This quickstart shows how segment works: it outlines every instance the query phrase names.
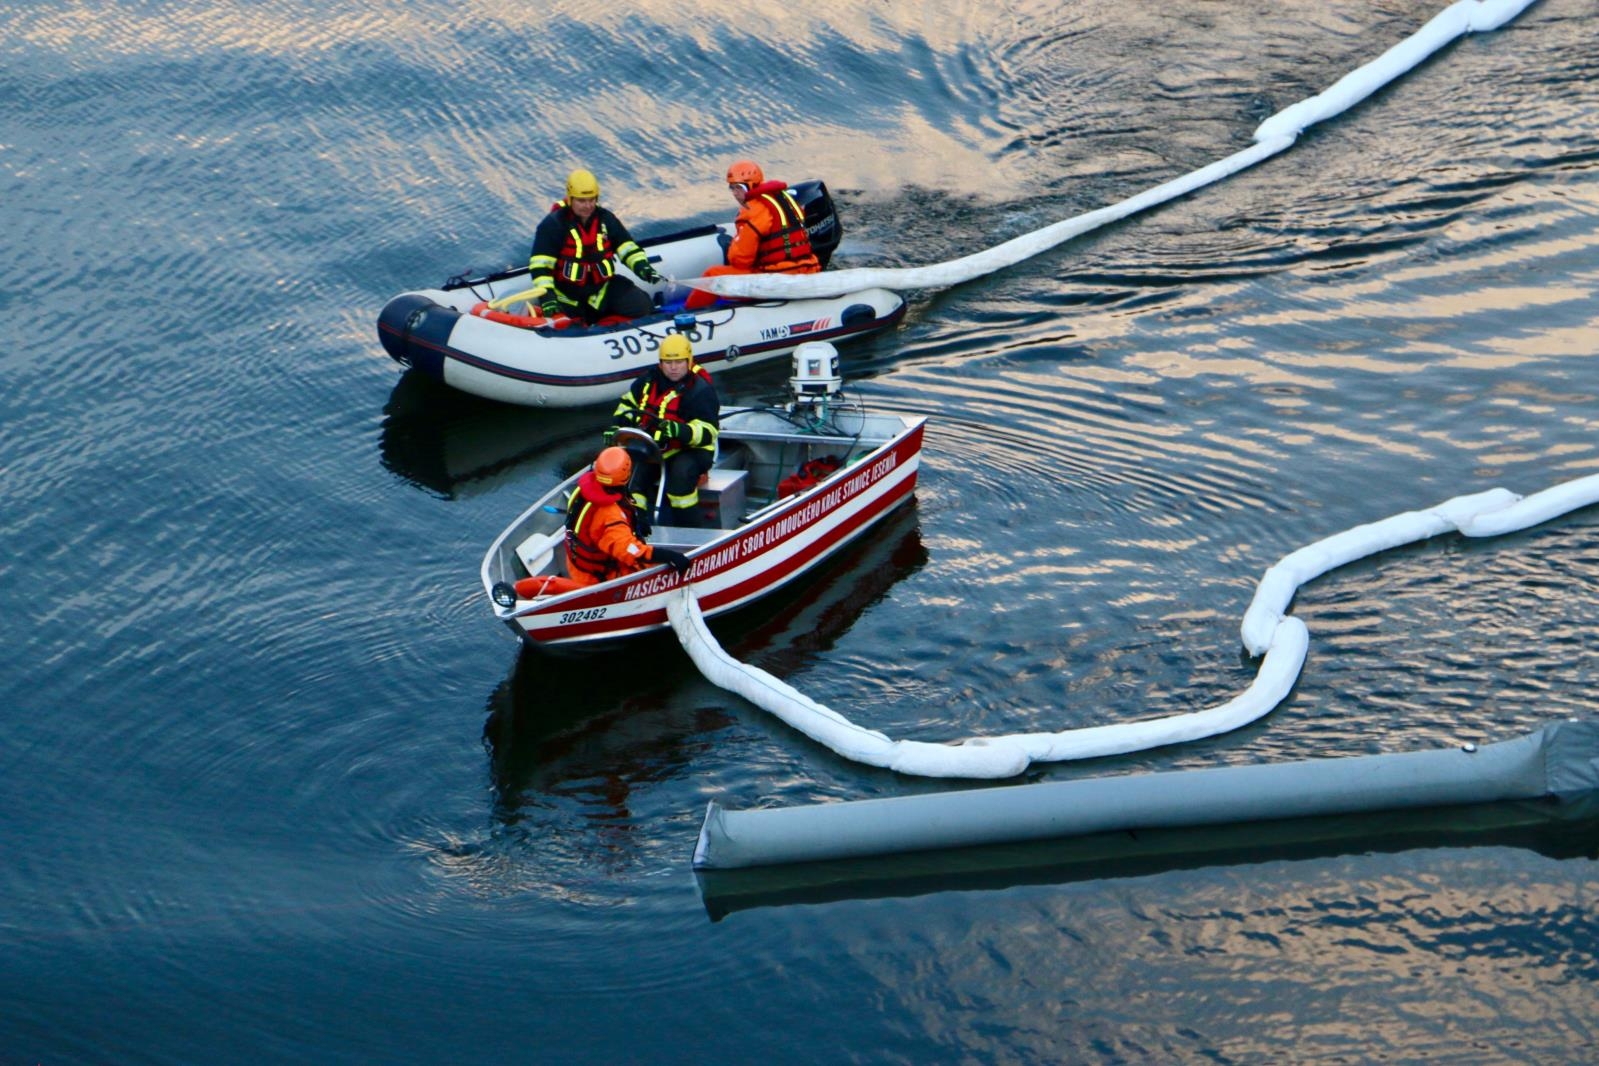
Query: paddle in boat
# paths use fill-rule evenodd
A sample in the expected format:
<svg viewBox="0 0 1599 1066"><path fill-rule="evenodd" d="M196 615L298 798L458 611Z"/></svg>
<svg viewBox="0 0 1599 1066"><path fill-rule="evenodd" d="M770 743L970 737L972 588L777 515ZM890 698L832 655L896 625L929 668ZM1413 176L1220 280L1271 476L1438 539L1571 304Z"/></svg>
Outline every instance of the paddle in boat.
<svg viewBox="0 0 1599 1066"><path fill-rule="evenodd" d="M665 603L685 580L692 583L701 610L708 618L741 607L809 572L913 496L925 423L923 416L870 411L861 403L841 399L836 349L827 342L807 342L793 352L792 403L777 408L721 408L718 454L700 491L702 528L655 526L648 542L685 552L692 566L682 578L665 564L572 591L564 570L565 506L580 474L571 476L528 508L492 543L481 565L481 579L496 615L532 647L557 650L667 629ZM646 434L623 429L630 452L655 448ZM650 470L647 453L635 469Z"/></svg>
<svg viewBox="0 0 1599 1066"><path fill-rule="evenodd" d="M875 287L834 296L791 300L719 300L708 308L684 312L689 287L669 282L646 285L618 264L618 271L652 295L657 312L640 318L616 320L586 327L563 316L545 319L530 288L526 266L480 276L456 275L439 288L406 292L392 298L379 314L378 335L385 350L399 363L460 390L493 400L532 406L565 407L611 404L631 380L653 363L661 340L675 331L691 334L699 364L720 371L785 356L807 341L838 341L890 327L904 315L904 299L892 291ZM730 222L699 227L640 241L654 267L667 278L693 278L720 262L735 228ZM824 266L841 239L842 227L824 183L809 180L791 187L805 214L812 247Z"/></svg>

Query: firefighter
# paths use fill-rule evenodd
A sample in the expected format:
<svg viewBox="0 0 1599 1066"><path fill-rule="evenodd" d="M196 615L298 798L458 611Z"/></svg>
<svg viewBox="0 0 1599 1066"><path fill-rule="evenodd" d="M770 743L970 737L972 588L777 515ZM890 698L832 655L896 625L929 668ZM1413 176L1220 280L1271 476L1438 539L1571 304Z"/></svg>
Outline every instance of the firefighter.
<svg viewBox="0 0 1599 1066"><path fill-rule="evenodd" d="M639 533L643 526L629 493L634 462L622 447L607 446L599 453L590 470L583 474L568 500L566 530L567 567L570 578L582 588L663 563L672 567L680 576L687 572L691 564L683 552L647 544Z"/></svg>
<svg viewBox="0 0 1599 1066"><path fill-rule="evenodd" d="M661 449L665 478L665 505L657 519L661 524L695 528L704 526L699 513L699 490L714 460L719 427L719 398L708 372L694 362L691 342L682 334L670 334L660 344L657 365L635 379L612 414L615 425L606 433L607 444L614 440L617 427L632 426L651 434Z"/></svg>
<svg viewBox="0 0 1599 1066"><path fill-rule="evenodd" d="M735 223L735 235L726 253L726 263L705 269L704 276L768 272L809 273L821 271L820 262L812 250L803 211L784 182L766 180L761 167L752 161L740 160L729 166L726 177L730 192L740 207ZM686 299L685 310L696 310L712 305L717 297L712 293L697 288Z"/></svg>
<svg viewBox="0 0 1599 1066"><path fill-rule="evenodd" d="M570 172L566 182L566 198L556 203L536 228L529 264L531 287L544 290L539 300L545 316L564 314L590 325L607 316L638 318L654 311L651 295L617 272L618 260L644 282L655 286L664 279L613 212L599 205L599 185L593 173L580 169Z"/></svg>

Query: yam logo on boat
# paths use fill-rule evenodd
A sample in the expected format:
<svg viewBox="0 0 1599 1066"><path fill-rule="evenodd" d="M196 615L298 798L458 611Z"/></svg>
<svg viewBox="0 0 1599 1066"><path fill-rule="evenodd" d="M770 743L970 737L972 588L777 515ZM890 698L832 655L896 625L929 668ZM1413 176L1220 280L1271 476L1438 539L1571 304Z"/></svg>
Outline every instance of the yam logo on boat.
<svg viewBox="0 0 1599 1066"><path fill-rule="evenodd" d="M793 323L781 326L762 328L761 333L762 340L776 340L802 336L825 329L830 325L831 319L826 317L802 323Z"/></svg>

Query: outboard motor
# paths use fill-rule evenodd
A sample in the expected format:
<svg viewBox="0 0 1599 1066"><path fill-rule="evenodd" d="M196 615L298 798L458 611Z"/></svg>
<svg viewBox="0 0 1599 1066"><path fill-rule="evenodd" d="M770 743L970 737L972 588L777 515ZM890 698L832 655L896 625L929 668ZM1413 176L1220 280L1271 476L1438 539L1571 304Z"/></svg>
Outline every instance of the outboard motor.
<svg viewBox="0 0 1599 1066"><path fill-rule="evenodd" d="M803 212L812 250L822 267L826 268L832 254L842 240L842 225L824 182L817 180L797 182L789 188Z"/></svg>
<svg viewBox="0 0 1599 1066"><path fill-rule="evenodd" d="M792 374L789 383L793 399L792 407L796 409L806 406L824 405L842 389L842 379L839 373L839 356L835 346L825 340L801 343L792 353Z"/></svg>

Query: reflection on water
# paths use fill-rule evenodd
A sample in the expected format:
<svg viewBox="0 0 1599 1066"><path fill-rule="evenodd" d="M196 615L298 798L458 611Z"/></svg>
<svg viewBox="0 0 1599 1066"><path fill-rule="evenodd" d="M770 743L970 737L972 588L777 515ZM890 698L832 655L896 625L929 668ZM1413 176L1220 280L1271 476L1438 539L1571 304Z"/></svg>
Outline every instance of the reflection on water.
<svg viewBox="0 0 1599 1066"><path fill-rule="evenodd" d="M475 841L457 841L438 851L438 865L484 892L528 891L571 899L606 897L604 882L645 862L679 859L685 845L681 830L666 823L691 815L665 786L682 787L682 779L745 722L724 707L734 698L700 679L670 632L561 656L522 647L508 676L488 697L483 737L494 800L487 835ZM730 652L780 676L801 668L864 618L894 586L926 564L914 503L898 508L871 532L811 575L748 607L711 621L711 627ZM774 719L756 716L784 745L809 743Z"/></svg>
<svg viewBox="0 0 1599 1066"><path fill-rule="evenodd" d="M525 474L527 468L556 451L574 463L583 462L598 443L598 430L605 422L604 411L539 410L480 399L448 387L412 370L402 374L385 406L379 445L383 466L410 482L446 498L458 498Z"/></svg>
<svg viewBox="0 0 1599 1066"><path fill-rule="evenodd" d="M636 773L653 774L660 769L640 770L644 763L679 760L696 742L732 723L727 714L698 715L662 734L663 722L640 725L640 720L667 708L672 694L698 675L670 633L661 633L590 651L556 655L523 646L508 678L491 694L483 733L495 788L497 817L514 822L528 792L558 787L560 779L607 780L606 795L615 809L626 791L613 783ZM849 631L895 585L926 563L913 499L818 570L753 605L709 621L711 629L731 654L783 678Z"/></svg>
<svg viewBox="0 0 1599 1066"><path fill-rule="evenodd" d="M693 671L679 651L663 639L637 641L626 653L608 652L556 657L523 646L508 678L490 695L483 736L496 797L495 816L508 825L518 821L528 796L576 789L600 800L600 817L624 816L628 780L652 777L680 765L696 734L713 731L723 723L669 722L662 718L670 695Z"/></svg>

